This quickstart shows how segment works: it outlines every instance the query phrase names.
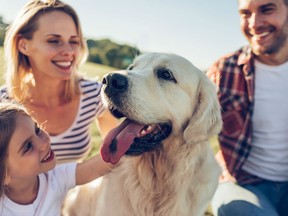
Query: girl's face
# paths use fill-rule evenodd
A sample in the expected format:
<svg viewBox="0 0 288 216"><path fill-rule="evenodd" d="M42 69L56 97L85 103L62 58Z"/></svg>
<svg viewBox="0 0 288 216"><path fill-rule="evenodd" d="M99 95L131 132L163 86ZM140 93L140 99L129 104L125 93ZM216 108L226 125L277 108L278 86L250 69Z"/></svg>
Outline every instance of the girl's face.
<svg viewBox="0 0 288 216"><path fill-rule="evenodd" d="M48 134L40 129L37 125L30 117L23 114L19 114L16 120L16 128L11 138L8 149L7 168L7 176L10 181L17 181L17 182L35 178L39 174L48 171L54 168L56 164L56 160L53 152L50 145L50 139Z"/></svg>
<svg viewBox="0 0 288 216"><path fill-rule="evenodd" d="M59 11L53 11L41 15L37 21L38 29L34 33L32 39L28 40L24 38L20 39L18 45L19 51L28 56L33 74L34 74L35 79L47 79L48 78L64 80L70 79L73 72L76 68L76 62L79 55L80 47L80 40L78 35L76 26L72 18L66 13Z"/></svg>

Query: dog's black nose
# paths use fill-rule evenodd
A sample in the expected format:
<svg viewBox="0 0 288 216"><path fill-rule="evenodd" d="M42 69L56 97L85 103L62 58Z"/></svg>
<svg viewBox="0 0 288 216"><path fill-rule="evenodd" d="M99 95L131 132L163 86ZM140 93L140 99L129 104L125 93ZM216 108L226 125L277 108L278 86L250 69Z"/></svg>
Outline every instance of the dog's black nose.
<svg viewBox="0 0 288 216"><path fill-rule="evenodd" d="M115 73L110 73L103 78L102 83L104 85L106 85L105 89L105 93L109 95L118 94L116 93L121 93L127 90L128 86L128 82L127 77L121 74Z"/></svg>

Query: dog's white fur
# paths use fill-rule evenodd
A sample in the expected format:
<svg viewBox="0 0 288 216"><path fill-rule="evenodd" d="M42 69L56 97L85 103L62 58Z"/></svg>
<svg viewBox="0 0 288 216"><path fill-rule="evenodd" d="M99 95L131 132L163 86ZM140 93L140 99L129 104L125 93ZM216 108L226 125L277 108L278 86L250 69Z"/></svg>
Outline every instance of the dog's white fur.
<svg viewBox="0 0 288 216"><path fill-rule="evenodd" d="M106 175L96 187L84 187L76 194L77 198L70 204L70 215L127 216L202 216L206 209L216 189L220 170L215 160L209 144L208 139L218 133L222 125L219 105L216 95L215 87L205 74L192 65L189 61L177 55L160 53L147 53L136 58L130 70L122 71L129 81L129 96L123 102L126 106L131 118L143 123L171 122L173 127L170 136L162 142L164 147L137 157L125 156L120 160L119 165ZM166 68L174 77L176 81L160 78L157 74L157 68Z"/></svg>

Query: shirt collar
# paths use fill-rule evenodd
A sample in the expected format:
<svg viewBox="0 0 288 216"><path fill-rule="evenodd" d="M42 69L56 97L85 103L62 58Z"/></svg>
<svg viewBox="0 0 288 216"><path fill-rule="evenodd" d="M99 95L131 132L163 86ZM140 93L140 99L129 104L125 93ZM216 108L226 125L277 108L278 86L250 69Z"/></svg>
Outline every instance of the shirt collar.
<svg viewBox="0 0 288 216"><path fill-rule="evenodd" d="M252 51L251 47L247 46L242 49L242 53L239 56L237 64L238 66L243 68L243 73L244 71L245 76L250 76L253 72L254 74L254 61L255 57Z"/></svg>

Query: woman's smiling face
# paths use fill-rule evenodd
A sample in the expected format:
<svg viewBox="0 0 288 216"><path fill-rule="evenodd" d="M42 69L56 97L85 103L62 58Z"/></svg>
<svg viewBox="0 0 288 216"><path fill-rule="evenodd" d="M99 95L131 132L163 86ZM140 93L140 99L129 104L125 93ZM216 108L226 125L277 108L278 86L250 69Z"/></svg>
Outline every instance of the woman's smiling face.
<svg viewBox="0 0 288 216"><path fill-rule="evenodd" d="M71 16L61 11L52 11L41 15L36 22L37 24L37 29L34 33L31 39L21 38L18 43L18 47L21 52L28 57L34 77L48 78L65 80L70 79L72 74L76 69L76 64L80 49L80 40L75 23Z"/></svg>

